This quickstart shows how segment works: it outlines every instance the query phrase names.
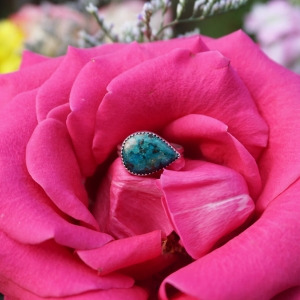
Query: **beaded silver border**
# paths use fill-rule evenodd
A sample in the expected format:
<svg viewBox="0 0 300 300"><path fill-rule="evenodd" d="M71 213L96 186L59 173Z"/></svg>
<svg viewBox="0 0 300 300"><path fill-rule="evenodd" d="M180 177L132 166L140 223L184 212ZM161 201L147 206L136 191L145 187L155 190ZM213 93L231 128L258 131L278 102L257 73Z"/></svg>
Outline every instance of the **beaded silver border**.
<svg viewBox="0 0 300 300"><path fill-rule="evenodd" d="M168 142L158 135L152 132L146 131L142 131L140 132L136 132L130 135L124 140L122 144L120 153L121 157L122 163L125 168L130 174L138 176L147 176L156 173L169 166L181 157L181 154L177 151L175 147L174 147ZM127 140L136 135L145 134L149 133L147 134L152 134L156 137L162 141L171 148L177 153L177 158L172 162L170 164L163 168L160 168L159 170L145 174L139 174L131 172L125 165L123 157L123 154L124 146Z"/></svg>

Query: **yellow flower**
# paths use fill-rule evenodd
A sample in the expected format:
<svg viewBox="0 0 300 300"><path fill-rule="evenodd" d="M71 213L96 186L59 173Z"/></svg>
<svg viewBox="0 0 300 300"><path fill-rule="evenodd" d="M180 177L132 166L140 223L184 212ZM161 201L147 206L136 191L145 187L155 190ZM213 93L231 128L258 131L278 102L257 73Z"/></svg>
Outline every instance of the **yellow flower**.
<svg viewBox="0 0 300 300"><path fill-rule="evenodd" d="M0 21L0 73L12 72L18 69L20 65L22 48L23 34L14 23L9 20Z"/></svg>

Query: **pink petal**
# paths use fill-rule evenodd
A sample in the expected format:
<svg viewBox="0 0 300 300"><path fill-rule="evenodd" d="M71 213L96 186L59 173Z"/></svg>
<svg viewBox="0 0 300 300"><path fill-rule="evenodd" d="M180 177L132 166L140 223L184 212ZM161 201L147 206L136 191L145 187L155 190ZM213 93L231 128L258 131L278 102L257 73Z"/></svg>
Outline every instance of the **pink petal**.
<svg viewBox="0 0 300 300"><path fill-rule="evenodd" d="M50 118L55 119L63 123L64 124L66 124L67 118L71 111L69 103L65 103L67 104L63 104L51 110L47 116L47 118Z"/></svg>
<svg viewBox="0 0 300 300"><path fill-rule="evenodd" d="M26 68L16 72L5 74L1 74L0 77L1 97L0 104L0 112L7 103L8 103L17 95L21 93L35 89L41 86L52 74L58 67L62 60L61 56L60 57Z"/></svg>
<svg viewBox="0 0 300 300"><path fill-rule="evenodd" d="M133 286L132 288L124 289L120 289L98 290L84 293L67 297L51 298L53 297L47 298L42 298L26 290L11 282L1 278L0 275L0 286L2 289L1 283L4 282L3 289L5 294L9 294L14 299L5 296L4 300L12 300L16 299L29 300L43 300L41 299L53 300L100 300L98 299L105 300L148 300L148 293L144 289L137 286Z"/></svg>
<svg viewBox="0 0 300 300"><path fill-rule="evenodd" d="M72 248L81 249L88 249L99 247L113 239L111 236L69 223L66 219L70 219L59 210L47 196L43 190L31 177L28 172L26 165L26 146L37 124L35 109L35 101L38 90L34 90L19 95L4 108L0 113L1 124L0 131L0 179L1 183L4 188L0 189L0 228L11 237L21 242L31 244L40 243L46 240L53 238L59 243Z"/></svg>
<svg viewBox="0 0 300 300"><path fill-rule="evenodd" d="M127 172L122 163L120 157L114 161L99 188L96 202L92 212L100 226L100 231L109 233L117 238L123 238L146 233L156 230L163 230L168 236L173 229L165 213L161 200L162 192L156 187L156 178L146 177L141 177L132 175Z"/></svg>
<svg viewBox="0 0 300 300"><path fill-rule="evenodd" d="M264 212L259 220L246 230L223 246L191 264L170 275L163 283L160 290L160 298L164 300L168 298L165 292L166 284L170 284L182 292L203 300L217 299L222 300L239 300L270 299L279 293L293 286L300 286L300 242L299 238L300 224L299 212L300 208L300 182L299 180L268 205L268 209Z"/></svg>
<svg viewBox="0 0 300 300"><path fill-rule="evenodd" d="M185 147L185 153L191 157L195 157L199 158L203 156L205 160L218 164L226 166L240 173L246 180L249 190L250 195L252 199L256 200L261 190L261 181L259 171L255 160L240 142L233 137L228 131L228 126L221 122L213 118L202 115L188 115L170 123L164 128L163 137L169 141L180 144ZM255 138L253 141L253 146L255 146Z"/></svg>
<svg viewBox="0 0 300 300"><path fill-rule="evenodd" d="M52 241L48 241L42 244L36 245L25 245L11 239L4 233L0 231L1 249L0 248L1 266L1 275L20 286L42 297L61 297L81 293L92 290L116 288L128 288L132 286L134 282L130 277L118 274L111 274L99 277L96 272L86 266L72 255L72 253L66 248L58 245Z"/></svg>
<svg viewBox="0 0 300 300"><path fill-rule="evenodd" d="M50 60L52 60L52 58L46 57L30 51L26 50L24 50L22 56L22 60L21 64L20 69L26 68L40 63Z"/></svg>
<svg viewBox="0 0 300 300"><path fill-rule="evenodd" d="M8 284L4 289L9 291L9 294L17 298L9 298L5 296L4 300L12 300L16 299L29 300L40 300L44 299L51 300L100 300L98 299L105 300L148 300L148 293L144 289L137 286L133 286L132 288L124 289L120 289L98 290L89 292L71 296L67 297L43 298L37 296L26 290L25 290L11 282L5 282L6 286Z"/></svg>
<svg viewBox="0 0 300 300"><path fill-rule="evenodd" d="M267 135L267 126L258 113L250 94L233 68L229 66L229 60L217 52L203 52L195 55L184 49L177 49L166 55L145 62L115 78L107 87L108 92L105 96L98 110L96 132L93 147L96 160L99 164L106 159L110 152L115 151L117 144L121 142L131 133L142 130L159 131L169 123L188 114L204 114L220 120L228 125L230 133L236 137L246 148L251 154L257 157L262 147L266 147ZM105 140L105 147L102 146Z"/></svg>
<svg viewBox="0 0 300 300"><path fill-rule="evenodd" d="M92 291L80 294L67 297L43 298L36 295L24 289L12 282L0 276L0 286L6 295L7 294L13 298L4 297L5 300L12 300L16 299L29 300L44 300L42 299L52 300L100 300L98 299L105 300L148 300L148 293L144 289L137 286L133 286L132 288L124 289L119 288L119 289L100 290Z"/></svg>
<svg viewBox="0 0 300 300"><path fill-rule="evenodd" d="M97 165L92 150L92 145L95 131L96 121L96 113L99 106L107 91L107 87L111 80L126 71L147 60L167 53L178 47L183 47L189 49L194 53L201 51L208 50L199 37L184 40L177 39L166 42L159 42L147 44L141 44L133 43L116 52L95 58L84 67L79 74L74 83L70 97L70 103L72 112L68 119L68 128L72 139L82 172L84 176L91 176L95 171Z"/></svg>
<svg viewBox="0 0 300 300"><path fill-rule="evenodd" d="M45 119L50 111L54 108L68 102L72 86L76 77L85 64L89 62L92 57L106 54L117 50L125 46L121 44L110 44L104 46L87 49L79 49L71 47L68 48L68 53L64 57L62 62L58 68L41 88L38 93L36 107L37 105L37 113L38 121L40 122Z"/></svg>
<svg viewBox="0 0 300 300"><path fill-rule="evenodd" d="M300 286L296 287L295 287L288 289L277 295L273 298L270 300L299 300L300 298Z"/></svg>
<svg viewBox="0 0 300 300"><path fill-rule="evenodd" d="M162 271L163 270L171 265L178 259L178 255L177 254L165 253L161 254L161 255L147 261L126 267L118 270L118 273L130 276L131 277L136 280L144 280L150 278L155 274Z"/></svg>
<svg viewBox="0 0 300 300"><path fill-rule="evenodd" d="M186 159L186 165L180 172L165 170L161 176L159 185L163 193L163 203L174 226L176 233L180 236L182 244L191 257L198 259L207 253L219 239L231 232L242 224L254 210L255 206L248 194L248 188L242 176L229 168L205 162Z"/></svg>
<svg viewBox="0 0 300 300"><path fill-rule="evenodd" d="M184 38L177 38L165 41L159 41L147 43L143 43L142 42L141 47L156 54L156 56L164 55L174 50L179 48L184 49L188 49L194 54L201 52L207 51L209 50L205 43L203 42L201 37L198 35L199 36L195 36Z"/></svg>
<svg viewBox="0 0 300 300"><path fill-rule="evenodd" d="M300 76L280 66L267 58L248 36L241 31L237 32L208 44L211 49L217 49L232 60L232 64L236 68L239 75L246 85L255 101L260 113L267 123L270 129L268 146L259 159L259 167L264 187L260 197L257 203L257 210L261 213L273 199L274 199L296 180L300 177L299 153L300 149L299 114L300 106L299 98L300 90Z"/></svg>
<svg viewBox="0 0 300 300"><path fill-rule="evenodd" d="M199 300L199 298L192 297L192 296L181 293L177 293L177 294L170 298L170 300Z"/></svg>
<svg viewBox="0 0 300 300"><path fill-rule="evenodd" d="M143 49L135 42L118 51L94 58L80 72L74 83L70 97L70 104L72 112L68 118L67 124L81 169L84 176L92 176L97 166L92 151L92 145L94 136L97 110L103 98L107 92L107 86L113 78L144 61L154 57Z"/></svg>
<svg viewBox="0 0 300 300"><path fill-rule="evenodd" d="M82 179L79 167L75 156L73 152L73 147L66 126L62 123L53 119L47 119L40 123L35 129L27 145L26 158L26 164L29 172L32 177L43 189L49 197L62 211L91 229L100 230L97 222L88 209L88 197Z"/></svg>
<svg viewBox="0 0 300 300"><path fill-rule="evenodd" d="M80 251L76 251L77 255L89 266L94 269L99 271L99 275L104 275L126 267L147 261L161 255L162 251L162 240L165 236L160 230L153 232L128 238L117 240L109 243L99 248L90 250Z"/></svg>

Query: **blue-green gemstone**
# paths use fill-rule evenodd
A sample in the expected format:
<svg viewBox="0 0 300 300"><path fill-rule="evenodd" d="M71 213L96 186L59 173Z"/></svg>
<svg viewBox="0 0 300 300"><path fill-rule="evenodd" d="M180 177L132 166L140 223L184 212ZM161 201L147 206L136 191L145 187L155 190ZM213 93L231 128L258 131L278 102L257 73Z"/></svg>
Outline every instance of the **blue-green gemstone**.
<svg viewBox="0 0 300 300"><path fill-rule="evenodd" d="M179 153L170 145L158 136L155 134L147 132L139 132L132 135L125 139L122 145L121 155L123 163L127 170L131 173L137 175L148 175L152 173L156 172L168 166L180 157Z"/></svg>

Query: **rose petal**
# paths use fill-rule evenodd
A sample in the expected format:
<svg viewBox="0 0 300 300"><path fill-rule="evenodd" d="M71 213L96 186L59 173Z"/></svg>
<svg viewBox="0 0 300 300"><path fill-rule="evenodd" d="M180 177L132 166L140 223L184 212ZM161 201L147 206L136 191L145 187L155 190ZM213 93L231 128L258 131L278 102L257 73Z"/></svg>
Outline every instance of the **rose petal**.
<svg viewBox="0 0 300 300"><path fill-rule="evenodd" d="M72 112L68 118L67 124L81 169L84 176L92 176L97 166L92 151L92 146L94 135L97 110L103 98L107 92L107 86L113 78L144 61L154 57L144 50L136 43L132 43L121 50L94 58L80 72L74 83L70 97L70 104Z"/></svg>
<svg viewBox="0 0 300 300"><path fill-rule="evenodd" d="M53 58L43 56L33 52L26 50L24 50L22 56L22 61L20 67L20 69L26 68L49 60L52 60Z"/></svg>
<svg viewBox="0 0 300 300"><path fill-rule="evenodd" d="M205 162L186 159L186 165L180 172L165 170L161 176L159 186L164 194L163 199L163 203L174 226L176 233L180 236L182 244L191 257L198 259L208 252L219 239L231 232L242 224L253 211L255 207L253 201L249 196L247 186L242 176L238 173L228 168L221 166Z"/></svg>
<svg viewBox="0 0 300 300"><path fill-rule="evenodd" d="M65 213L77 220L80 220L83 225L93 229L100 230L97 222L88 209L88 197L84 186L82 182L82 178L79 167L74 154L72 144L66 126L62 123L53 119L47 119L40 123L35 129L28 143L26 153L26 164L29 172L32 177L43 189L52 201Z"/></svg>
<svg viewBox="0 0 300 300"><path fill-rule="evenodd" d="M261 174L264 188L257 203L257 210L261 213L273 199L281 193L296 180L300 177L299 153L300 149L299 114L300 106L299 98L300 88L300 76L278 65L265 56L257 46L248 36L241 31L239 31L218 40L212 41L208 44L211 49L217 49L232 60L233 65L251 93L262 116L266 121L270 129L268 146L261 156L259 162L259 167Z"/></svg>
<svg viewBox="0 0 300 300"><path fill-rule="evenodd" d="M41 300L45 299L50 300L100 300L98 299L105 300L148 300L148 293L144 289L137 286L133 286L132 288L124 289L120 289L98 290L89 292L81 294L68 297L42 298L20 287L12 282L0 277L0 286L5 294L9 294L12 298L5 296L5 300L12 300L16 299L29 300Z"/></svg>
<svg viewBox="0 0 300 300"><path fill-rule="evenodd" d="M79 74L74 83L70 97L70 103L72 112L68 118L68 128L73 142L80 167L84 176L91 176L95 171L97 165L92 150L92 145L95 131L96 117L96 113L99 106L107 91L107 87L111 80L122 73L147 60L167 53L178 47L183 47L190 50L194 53L207 50L207 48L199 37L184 40L180 40L176 39L169 42L159 42L139 45L135 42L118 51L95 58L84 67Z"/></svg>
<svg viewBox="0 0 300 300"><path fill-rule="evenodd" d="M63 123L64 124L66 124L66 121L68 116L71 112L70 106L69 103L67 103L62 105L61 105L51 110L47 116L47 118L50 118L55 119Z"/></svg>
<svg viewBox="0 0 300 300"><path fill-rule="evenodd" d="M34 182L28 172L26 165L26 146L37 124L35 109L35 99L37 94L37 90L33 90L19 95L4 108L0 113L1 124L0 131L0 179L3 187L0 191L0 228L11 237L21 242L30 244L39 243L49 239L54 238L58 243L72 248L81 249L89 249L101 246L113 239L111 236L88 229L84 227L74 225L66 221L67 217L60 211L47 196L40 186Z"/></svg>
<svg viewBox="0 0 300 300"><path fill-rule="evenodd" d="M282 292L271 299L272 300L299 300L300 298L300 287L298 286L299 287L294 287Z"/></svg>
<svg viewBox="0 0 300 300"><path fill-rule="evenodd" d="M42 63L37 65L26 68L26 70L22 69L16 72L5 74L1 74L0 77L1 97L0 104L0 112L4 106L8 103L17 95L21 93L35 89L41 86L52 74L56 70L60 64L63 59L59 57Z"/></svg>
<svg viewBox="0 0 300 300"><path fill-rule="evenodd" d="M171 300L199 300L199 298L197 298L181 293L176 293L176 295L174 295L174 296L169 299Z"/></svg>
<svg viewBox="0 0 300 300"><path fill-rule="evenodd" d="M179 48L184 49L188 49L194 54L201 52L207 51L209 50L205 43L203 42L201 36L197 35L195 36L180 38L171 39L166 41L159 41L147 43L143 43L142 42L141 47L155 53L157 57L158 56L166 54L174 50Z"/></svg>
<svg viewBox="0 0 300 300"><path fill-rule="evenodd" d="M220 248L213 251L197 261L183 268L169 276L163 283L159 293L162 300L168 299L165 290L166 284L170 284L182 292L203 300L217 299L222 300L240 300L269 299L281 292L291 287L300 285L300 241L299 237L300 225L299 213L300 209L300 179L269 204L268 208L263 214L259 220L245 231Z"/></svg>
<svg viewBox="0 0 300 300"><path fill-rule="evenodd" d="M164 253L154 258L141 263L135 264L118 270L118 273L126 275L131 277L135 279L136 280L144 280L149 278L155 274L163 270L171 265L178 259L178 255L173 253Z"/></svg>
<svg viewBox="0 0 300 300"><path fill-rule="evenodd" d="M124 167L119 157L111 166L107 174L103 180L99 188L96 202L92 212L100 226L100 231L109 233L117 238L123 238L146 233L156 230L162 230L168 235L172 232L173 228L168 220L161 202L161 198L162 194L155 184L156 178L134 176L128 173Z"/></svg>
<svg viewBox="0 0 300 300"><path fill-rule="evenodd" d="M234 138L228 131L228 126L221 122L213 118L202 115L188 115L169 123L164 129L162 136L169 141L180 144L185 147L185 153L190 152L190 156L198 158L203 155L204 159L218 164L226 166L240 173L246 180L249 190L250 195L254 201L256 200L261 190L261 180L258 168L255 160L254 159L241 143Z"/></svg>
<svg viewBox="0 0 300 300"><path fill-rule="evenodd" d="M36 245L27 245L21 244L11 239L4 233L0 231L0 240L2 245L0 250L1 264L1 275L22 287L42 297L61 297L80 293L92 290L116 288L128 288L132 286L134 282L130 277L118 274L111 274L99 277L95 272L76 259L68 249L58 245L53 241L48 241L42 244Z"/></svg>
<svg viewBox="0 0 300 300"><path fill-rule="evenodd" d="M64 57L59 67L45 83L39 91L36 104L37 116L39 122L45 119L50 111L54 108L68 102L71 89L75 79L82 68L92 57L102 55L121 49L125 45L119 44L109 44L104 46L87 49L79 49L69 46L67 54Z"/></svg>
<svg viewBox="0 0 300 300"><path fill-rule="evenodd" d="M159 131L167 124L176 119L191 113L208 115L220 120L229 126L229 132L235 136L255 158L266 144L267 138L267 126L258 113L255 105L248 91L234 70L229 65L229 61L218 52L203 52L195 55L184 49L177 49L167 55L145 62L115 78L107 87L108 91L103 100L97 113L97 123L93 149L96 160L99 164L104 161L111 151L131 133L142 130ZM105 140L105 147L102 146Z"/></svg>
<svg viewBox="0 0 300 300"><path fill-rule="evenodd" d="M158 230L153 232L128 238L117 240L109 243L99 248L90 250L80 251L75 251L80 258L80 259L93 269L98 270L100 275L104 275L126 267L147 261L161 255L162 251L162 241L163 237L167 237Z"/></svg>

